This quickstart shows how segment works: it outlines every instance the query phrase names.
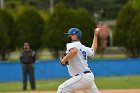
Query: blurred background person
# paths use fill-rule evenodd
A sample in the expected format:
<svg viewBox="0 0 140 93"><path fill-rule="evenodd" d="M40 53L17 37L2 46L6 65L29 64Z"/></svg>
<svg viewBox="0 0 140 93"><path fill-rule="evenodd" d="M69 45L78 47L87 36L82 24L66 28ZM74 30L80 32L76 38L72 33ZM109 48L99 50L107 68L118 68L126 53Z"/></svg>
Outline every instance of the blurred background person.
<svg viewBox="0 0 140 93"><path fill-rule="evenodd" d="M25 42L23 48L24 48L21 53L20 56L20 60L22 64L23 78L23 90L26 90L27 88L27 80L29 75L30 85L32 90L35 90L36 88L35 80L34 69L34 65L36 58L35 53L36 52L32 50L31 51L30 46L28 42Z"/></svg>

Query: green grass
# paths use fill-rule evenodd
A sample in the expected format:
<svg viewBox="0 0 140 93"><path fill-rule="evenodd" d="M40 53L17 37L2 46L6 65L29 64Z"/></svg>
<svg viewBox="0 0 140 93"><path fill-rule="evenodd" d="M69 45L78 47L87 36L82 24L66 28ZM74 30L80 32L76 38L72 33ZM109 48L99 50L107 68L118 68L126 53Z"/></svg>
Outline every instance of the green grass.
<svg viewBox="0 0 140 93"><path fill-rule="evenodd" d="M44 80L37 80L36 83L37 91L54 90L57 90L58 86L67 79L46 79ZM0 92L5 92L12 91L10 92L17 91L22 91L22 81L16 81L14 82L0 82ZM28 83L27 90L30 91L31 91L29 81Z"/></svg>
<svg viewBox="0 0 140 93"><path fill-rule="evenodd" d="M140 88L140 76L126 76L124 77L96 77L95 79L96 85L97 85L99 89L133 89ZM67 79L46 79L44 80L37 80L36 83L37 87L37 91L44 91L53 90L57 90L58 86ZM22 91L22 81L18 81L16 82L1 82L0 85L0 92L17 91ZM28 91L32 91L30 89L29 82L28 85Z"/></svg>
<svg viewBox="0 0 140 93"><path fill-rule="evenodd" d="M140 76L125 76L121 77L105 77L101 78L103 77L99 78L95 78L96 85L100 88L98 89L133 89L140 88Z"/></svg>

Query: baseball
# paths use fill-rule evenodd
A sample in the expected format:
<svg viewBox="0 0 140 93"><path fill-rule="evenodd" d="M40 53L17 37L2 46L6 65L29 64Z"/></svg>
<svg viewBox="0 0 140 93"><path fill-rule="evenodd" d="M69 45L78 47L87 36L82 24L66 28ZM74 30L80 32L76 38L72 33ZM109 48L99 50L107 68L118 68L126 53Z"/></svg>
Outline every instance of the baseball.
<svg viewBox="0 0 140 93"><path fill-rule="evenodd" d="M100 31L100 28L96 28L95 31L98 32Z"/></svg>

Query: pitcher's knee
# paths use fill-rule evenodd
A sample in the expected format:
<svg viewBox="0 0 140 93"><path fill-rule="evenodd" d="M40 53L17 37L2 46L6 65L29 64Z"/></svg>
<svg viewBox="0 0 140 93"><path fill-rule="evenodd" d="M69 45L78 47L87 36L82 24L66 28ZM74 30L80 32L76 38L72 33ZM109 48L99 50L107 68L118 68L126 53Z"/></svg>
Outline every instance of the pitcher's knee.
<svg viewBox="0 0 140 93"><path fill-rule="evenodd" d="M68 88L60 85L58 88L57 93L72 93L72 91Z"/></svg>
<svg viewBox="0 0 140 93"><path fill-rule="evenodd" d="M61 85L60 85L57 90L57 93L63 93L62 90L62 89Z"/></svg>

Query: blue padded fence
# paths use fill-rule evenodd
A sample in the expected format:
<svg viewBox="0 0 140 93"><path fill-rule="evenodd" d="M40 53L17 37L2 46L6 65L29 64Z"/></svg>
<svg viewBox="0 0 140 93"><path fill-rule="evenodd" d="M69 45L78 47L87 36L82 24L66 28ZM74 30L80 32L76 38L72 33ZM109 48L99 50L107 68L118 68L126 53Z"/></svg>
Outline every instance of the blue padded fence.
<svg viewBox="0 0 140 93"><path fill-rule="evenodd" d="M116 76L133 75L140 75L140 60L139 58L137 59L128 59L110 60L109 59L103 60L89 60L88 65L89 63L89 66L93 72L95 76ZM47 61L43 60L39 60L41 61L37 61L37 63L35 65L35 78L38 79L55 78L70 77L68 73L67 68L60 65L59 60L49 60ZM22 80L22 71L20 62L0 62L0 82L9 81L15 81Z"/></svg>

